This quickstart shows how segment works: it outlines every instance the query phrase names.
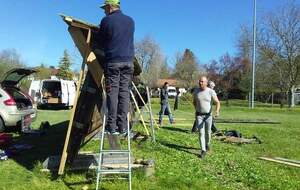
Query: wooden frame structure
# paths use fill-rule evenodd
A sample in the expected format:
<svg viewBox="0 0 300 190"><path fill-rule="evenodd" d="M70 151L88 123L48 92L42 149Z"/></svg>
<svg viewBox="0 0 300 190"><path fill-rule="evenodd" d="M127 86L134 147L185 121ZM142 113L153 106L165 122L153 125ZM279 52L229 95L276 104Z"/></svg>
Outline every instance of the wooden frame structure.
<svg viewBox="0 0 300 190"><path fill-rule="evenodd" d="M69 16L64 15L60 15L65 23L68 25L68 30L75 44L83 58L78 85L77 84L77 89L75 101L71 114L60 163L58 174L61 175L64 173L65 165L67 161L72 162L78 154L80 148L90 140L98 133L102 130L103 106L103 86L102 84L104 76L103 70L101 66L104 62L104 57L99 55L93 60L87 60L93 46L93 39L92 35L94 31L99 30L97 26ZM133 60L134 67L134 75L139 75L142 71L136 59Z"/></svg>
<svg viewBox="0 0 300 190"><path fill-rule="evenodd" d="M68 26L68 30L83 59L77 90L75 101L71 114L66 137L59 168L58 174L63 174L65 166L67 160L71 162L76 157L81 146L86 143L101 130L102 124L102 89L101 80L103 76L103 70L100 63L97 61L104 61L95 59L91 62L87 62L87 57L91 51L91 39L93 30L97 29L97 26L85 22L65 15L61 15L62 19Z"/></svg>

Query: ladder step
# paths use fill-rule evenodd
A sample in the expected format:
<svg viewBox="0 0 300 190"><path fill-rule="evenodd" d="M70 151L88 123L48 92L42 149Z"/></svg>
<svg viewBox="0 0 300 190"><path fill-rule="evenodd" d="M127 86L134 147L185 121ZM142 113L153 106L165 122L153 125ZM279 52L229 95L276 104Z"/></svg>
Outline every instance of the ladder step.
<svg viewBox="0 0 300 190"><path fill-rule="evenodd" d="M98 173L105 174L130 174L131 171L129 170L115 170L109 169L111 170L103 170L97 171Z"/></svg>
<svg viewBox="0 0 300 190"><path fill-rule="evenodd" d="M102 150L99 152L103 154L106 153L104 154L115 153L113 154L122 153L130 153L130 151L128 150Z"/></svg>
<svg viewBox="0 0 300 190"><path fill-rule="evenodd" d="M124 180L128 180L128 177L114 177L116 178L110 177L101 177L101 180L112 180L119 179Z"/></svg>

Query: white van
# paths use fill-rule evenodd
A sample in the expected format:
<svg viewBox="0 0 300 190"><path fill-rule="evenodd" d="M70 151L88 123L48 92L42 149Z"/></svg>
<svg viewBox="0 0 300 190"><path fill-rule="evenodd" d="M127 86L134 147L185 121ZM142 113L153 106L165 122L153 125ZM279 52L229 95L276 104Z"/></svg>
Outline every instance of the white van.
<svg viewBox="0 0 300 190"><path fill-rule="evenodd" d="M184 88L179 88L179 93L180 91L179 97L186 93L188 91Z"/></svg>
<svg viewBox="0 0 300 190"><path fill-rule="evenodd" d="M75 81L66 80L52 79L46 79L44 80L33 80L31 83L28 94L31 96L38 107L49 106L58 106L71 107L73 106L76 94L76 85Z"/></svg>
<svg viewBox="0 0 300 190"><path fill-rule="evenodd" d="M172 86L169 86L168 89L168 96L172 98L176 97L177 94L176 87ZM188 92L184 89L186 88L180 88L178 89L179 91L179 95L177 96L181 97L184 93Z"/></svg>
<svg viewBox="0 0 300 190"><path fill-rule="evenodd" d="M175 87L171 86L169 86L167 90L168 90L168 95L171 99L172 98L176 97L177 94L176 89Z"/></svg>

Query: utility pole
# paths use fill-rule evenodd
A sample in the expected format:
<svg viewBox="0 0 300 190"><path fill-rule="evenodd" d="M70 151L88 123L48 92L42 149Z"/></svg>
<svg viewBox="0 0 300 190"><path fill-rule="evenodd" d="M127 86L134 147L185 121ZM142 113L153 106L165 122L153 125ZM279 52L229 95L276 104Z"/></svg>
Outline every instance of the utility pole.
<svg viewBox="0 0 300 190"><path fill-rule="evenodd" d="M254 0L254 4L253 11L254 11L253 16L253 48L252 65L252 80L251 97L251 108L254 109L254 102L255 92L254 94L255 90L255 72L256 56L256 0Z"/></svg>

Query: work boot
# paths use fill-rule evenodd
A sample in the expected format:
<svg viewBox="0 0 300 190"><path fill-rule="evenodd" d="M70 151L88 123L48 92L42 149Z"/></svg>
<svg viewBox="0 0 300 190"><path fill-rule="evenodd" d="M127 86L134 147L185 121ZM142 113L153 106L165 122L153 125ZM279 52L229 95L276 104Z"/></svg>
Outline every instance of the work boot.
<svg viewBox="0 0 300 190"><path fill-rule="evenodd" d="M124 138L126 138L128 135L127 130L126 132L120 133L120 136ZM136 135L134 133L130 131L129 134L129 138L131 139Z"/></svg>
<svg viewBox="0 0 300 190"><path fill-rule="evenodd" d="M126 136L127 134L127 130L120 130L120 135L122 136Z"/></svg>
<svg viewBox="0 0 300 190"><path fill-rule="evenodd" d="M113 135L117 135L121 134L117 131L114 131L109 134Z"/></svg>
<svg viewBox="0 0 300 190"><path fill-rule="evenodd" d="M208 145L206 145L206 151L210 151L210 146Z"/></svg>
<svg viewBox="0 0 300 190"><path fill-rule="evenodd" d="M204 151L202 150L199 155L200 160L201 159L205 159L204 158L206 154L206 151Z"/></svg>
<svg viewBox="0 0 300 190"><path fill-rule="evenodd" d="M162 125L162 122L160 120L158 123L159 127L163 126Z"/></svg>

